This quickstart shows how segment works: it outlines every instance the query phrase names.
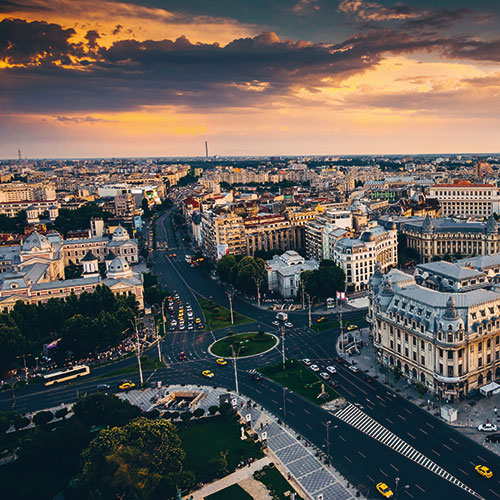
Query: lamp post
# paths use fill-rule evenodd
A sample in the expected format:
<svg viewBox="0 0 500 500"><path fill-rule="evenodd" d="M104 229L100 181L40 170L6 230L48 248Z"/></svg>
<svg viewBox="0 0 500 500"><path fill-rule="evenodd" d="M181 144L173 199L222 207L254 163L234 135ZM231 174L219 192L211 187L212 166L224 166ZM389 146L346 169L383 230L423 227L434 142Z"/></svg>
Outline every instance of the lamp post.
<svg viewBox="0 0 500 500"><path fill-rule="evenodd" d="M227 289L226 294L228 297L230 308L230 312L231 322L232 326L234 324L233 309L232 304L232 300L234 292L232 290L228 290Z"/></svg>
<svg viewBox="0 0 500 500"><path fill-rule="evenodd" d="M286 366L285 347L285 329L284 325L281 325L281 329L282 345L282 363L283 369L285 372Z"/></svg>
<svg viewBox="0 0 500 500"><path fill-rule="evenodd" d="M236 395L239 396L238 373L237 375L237 357L239 354L241 347L238 350L236 354L234 348L232 344L231 347L233 358L233 362L235 379L235 383Z"/></svg>
<svg viewBox="0 0 500 500"><path fill-rule="evenodd" d="M311 298L310 294L305 294L307 295L308 303L308 325L310 329L312 325L311 308Z"/></svg>
<svg viewBox="0 0 500 500"><path fill-rule="evenodd" d="M329 419L327 422L323 422L323 426L324 424L326 428L326 445L327 459L327 463L330 464L330 448L329 433L329 429L332 422Z"/></svg>
<svg viewBox="0 0 500 500"><path fill-rule="evenodd" d="M143 385L143 374L142 369L141 358L144 348L144 346L140 339L139 334L137 323L138 321L138 317L134 317L134 326L136 338L136 341L134 345L138 364L140 380L141 385ZM144 341L144 338L141 340Z"/></svg>
<svg viewBox="0 0 500 500"><path fill-rule="evenodd" d="M163 325L163 332L165 336L166 334L166 317L164 308L165 304L165 302L168 297L166 295L162 301L161 305L161 309Z"/></svg>

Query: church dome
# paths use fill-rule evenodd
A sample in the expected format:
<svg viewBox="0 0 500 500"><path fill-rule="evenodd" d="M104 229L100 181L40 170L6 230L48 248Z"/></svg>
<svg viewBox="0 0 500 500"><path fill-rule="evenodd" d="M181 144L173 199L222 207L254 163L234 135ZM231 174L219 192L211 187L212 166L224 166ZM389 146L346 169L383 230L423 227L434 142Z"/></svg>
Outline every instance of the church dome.
<svg viewBox="0 0 500 500"><path fill-rule="evenodd" d="M363 232L360 238L362 242L371 242L375 241L375 238L373 234L369 231L364 231L366 232Z"/></svg>
<svg viewBox="0 0 500 500"><path fill-rule="evenodd" d="M116 256L113 260L109 265L107 270L107 274L109 278L124 278L130 276L132 273L129 263L121 256Z"/></svg>
<svg viewBox="0 0 500 500"><path fill-rule="evenodd" d="M44 251L51 250L52 246L50 242L47 237L38 233L38 232L34 231L23 243L21 248L22 252L31 252Z"/></svg>
<svg viewBox="0 0 500 500"><path fill-rule="evenodd" d="M129 240L129 236L127 230L123 227L120 224L114 231L112 236L112 240L115 241L124 241Z"/></svg>

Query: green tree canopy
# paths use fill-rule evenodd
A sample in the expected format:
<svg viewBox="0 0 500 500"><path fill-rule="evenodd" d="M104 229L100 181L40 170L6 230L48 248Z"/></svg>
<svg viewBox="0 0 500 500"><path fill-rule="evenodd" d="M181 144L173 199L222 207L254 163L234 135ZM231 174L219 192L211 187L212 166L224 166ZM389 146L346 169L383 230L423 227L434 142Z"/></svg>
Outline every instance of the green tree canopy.
<svg viewBox="0 0 500 500"><path fill-rule="evenodd" d="M311 296L320 299L325 299L331 297L335 297L337 291L343 291L345 287L345 274L343 270L332 262L327 260L322 262L317 270L309 271L305 271L301 273L301 280L304 284L304 291Z"/></svg>
<svg viewBox="0 0 500 500"><path fill-rule="evenodd" d="M79 398L73 408L74 415L87 427L91 427L95 425L108 426L123 426L141 414L139 407L133 405L127 401L123 400L112 394L98 393Z"/></svg>
<svg viewBox="0 0 500 500"><path fill-rule="evenodd" d="M181 442L174 425L162 419L152 420L143 417L129 423L123 427L115 427L101 431L98 435L82 453L82 469L79 478L82 486L88 490L90 498L121 498L146 500L150 498L161 483L162 495L166 498L175 493L176 484L181 477L182 465L185 454L181 447Z"/></svg>
<svg viewBox="0 0 500 500"><path fill-rule="evenodd" d="M237 265L236 259L234 255L225 255L216 263L216 270L218 275L223 282L230 283L231 279L231 275L232 269Z"/></svg>

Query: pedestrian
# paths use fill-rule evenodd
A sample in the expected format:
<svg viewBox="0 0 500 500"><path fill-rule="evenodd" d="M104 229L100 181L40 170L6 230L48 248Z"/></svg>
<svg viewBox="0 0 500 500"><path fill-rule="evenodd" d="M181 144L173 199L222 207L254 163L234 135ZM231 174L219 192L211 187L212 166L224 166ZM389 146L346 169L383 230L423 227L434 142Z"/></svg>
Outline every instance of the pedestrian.
<svg viewBox="0 0 500 500"><path fill-rule="evenodd" d="M497 415L497 408L495 405L494 410L495 415Z"/></svg>

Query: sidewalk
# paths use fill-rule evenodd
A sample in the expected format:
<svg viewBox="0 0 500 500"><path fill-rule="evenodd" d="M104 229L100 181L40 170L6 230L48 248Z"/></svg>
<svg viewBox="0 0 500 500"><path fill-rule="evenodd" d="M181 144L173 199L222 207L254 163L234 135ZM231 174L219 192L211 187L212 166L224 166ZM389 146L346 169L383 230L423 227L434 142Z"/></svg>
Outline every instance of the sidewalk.
<svg viewBox="0 0 500 500"><path fill-rule="evenodd" d="M212 494L252 477L254 472L269 464L271 461L269 457L265 457L254 462L248 467L241 468L225 477L209 484L191 494L184 496L183 499L190 500L202 500L206 497Z"/></svg>
<svg viewBox="0 0 500 500"><path fill-rule="evenodd" d="M355 338L363 341L364 345L360 354L351 357L346 354L342 356L349 362L354 362L361 370L389 387L399 394L433 415L440 419L440 406L447 404L458 410L458 420L450 425L491 451L500 455L500 443L485 443L484 439L488 433L477 431L477 425L488 422L497 424L500 429L500 417L494 411L495 407L500 411L500 394L489 397L480 397L480 399L470 399L454 403L449 403L445 400L440 402L434 395L428 393L421 397L413 386L404 377L396 382L392 372L378 364L375 360L375 352L369 337L369 328L364 328L359 331L354 332Z"/></svg>

